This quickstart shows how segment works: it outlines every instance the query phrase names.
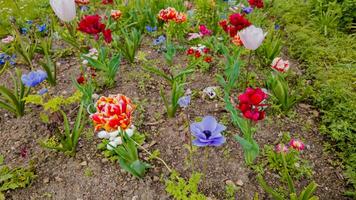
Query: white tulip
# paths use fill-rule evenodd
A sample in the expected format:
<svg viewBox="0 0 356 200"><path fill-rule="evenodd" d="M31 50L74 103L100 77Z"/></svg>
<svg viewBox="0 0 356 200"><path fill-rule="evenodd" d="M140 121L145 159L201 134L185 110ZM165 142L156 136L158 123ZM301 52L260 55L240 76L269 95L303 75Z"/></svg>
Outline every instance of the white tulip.
<svg viewBox="0 0 356 200"><path fill-rule="evenodd" d="M119 135L119 131L114 131L109 133L108 132L109 138L109 140L112 141Z"/></svg>
<svg viewBox="0 0 356 200"><path fill-rule="evenodd" d="M114 139L113 142L117 145L121 145L122 144L122 140L121 137L118 137Z"/></svg>
<svg viewBox="0 0 356 200"><path fill-rule="evenodd" d="M110 138L109 134L105 131L101 131L98 133L98 137L102 139L105 139L103 138L108 139Z"/></svg>
<svg viewBox="0 0 356 200"><path fill-rule="evenodd" d="M256 50L262 43L267 33L264 33L262 29L260 28L255 27L254 25L250 25L250 26L244 29L238 33L242 42L245 47L246 48L250 50Z"/></svg>
<svg viewBox="0 0 356 200"><path fill-rule="evenodd" d="M75 1L73 0L50 0L50 4L53 10L59 19L60 18L62 21L67 22L72 21L76 16L76 10Z"/></svg>
<svg viewBox="0 0 356 200"><path fill-rule="evenodd" d="M112 141L107 144L107 148L108 150L112 150L117 147L117 146L116 142Z"/></svg>
<svg viewBox="0 0 356 200"><path fill-rule="evenodd" d="M130 137L134 134L135 128L136 127L132 125L132 126L125 131L128 136Z"/></svg>

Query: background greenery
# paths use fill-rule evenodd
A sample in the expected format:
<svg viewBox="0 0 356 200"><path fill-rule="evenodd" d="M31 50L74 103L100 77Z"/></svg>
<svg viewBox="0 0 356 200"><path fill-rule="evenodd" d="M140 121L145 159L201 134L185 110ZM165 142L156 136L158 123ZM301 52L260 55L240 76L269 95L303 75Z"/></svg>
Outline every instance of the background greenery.
<svg viewBox="0 0 356 200"><path fill-rule="evenodd" d="M320 111L321 115L320 122L320 132L326 135L331 141L325 146L333 150L342 162L345 170L345 175L353 188L347 195L355 196L356 180L356 115L356 95L355 91L356 77L356 40L351 23L353 19L355 22L355 12L351 12L355 5L355 1L348 0L342 1L318 0L305 1L295 0L289 0L287 4L284 0L275 0L274 5L271 9L271 14L276 16L287 38L287 45L291 56L299 60L306 72L304 78L310 80L312 83L314 91L310 100Z"/></svg>

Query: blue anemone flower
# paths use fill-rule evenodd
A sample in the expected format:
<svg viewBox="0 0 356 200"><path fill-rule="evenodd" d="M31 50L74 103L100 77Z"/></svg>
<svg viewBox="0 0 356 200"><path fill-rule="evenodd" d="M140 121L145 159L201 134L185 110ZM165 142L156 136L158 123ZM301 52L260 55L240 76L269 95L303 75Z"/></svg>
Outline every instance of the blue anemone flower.
<svg viewBox="0 0 356 200"><path fill-rule="evenodd" d="M30 87L34 87L41 83L42 82L47 78L47 73L41 70L36 70L38 71L33 71L27 74L23 74L21 77L22 82L25 86Z"/></svg>
<svg viewBox="0 0 356 200"><path fill-rule="evenodd" d="M26 35L28 31L28 29L24 27L20 29L21 34Z"/></svg>
<svg viewBox="0 0 356 200"><path fill-rule="evenodd" d="M39 93L37 94L42 95L48 92L48 89L47 88L43 88L37 92Z"/></svg>
<svg viewBox="0 0 356 200"><path fill-rule="evenodd" d="M155 26L153 27L148 25L145 27L147 32L151 33L156 31L157 30L157 26Z"/></svg>
<svg viewBox="0 0 356 200"><path fill-rule="evenodd" d="M180 107L185 108L189 106L191 100L191 96L187 95L189 96L184 96L178 99L178 103Z"/></svg>
<svg viewBox="0 0 356 200"><path fill-rule="evenodd" d="M157 39L156 38L153 42L153 45L159 45L163 43L163 41L164 43L166 39L164 35L159 36Z"/></svg>
<svg viewBox="0 0 356 200"><path fill-rule="evenodd" d="M33 20L27 20L26 23L30 25L32 25L33 24Z"/></svg>
<svg viewBox="0 0 356 200"><path fill-rule="evenodd" d="M46 24L42 24L44 25L37 25L37 27L38 31L42 33L42 32L46 32L47 27Z"/></svg>
<svg viewBox="0 0 356 200"><path fill-rule="evenodd" d="M201 122L197 122L190 125L190 129L192 133L192 134L196 139L191 142L196 146L200 147L209 146L221 146L226 141L225 137L220 133L226 129L227 128L223 125L218 123L214 117L210 116L205 116Z"/></svg>

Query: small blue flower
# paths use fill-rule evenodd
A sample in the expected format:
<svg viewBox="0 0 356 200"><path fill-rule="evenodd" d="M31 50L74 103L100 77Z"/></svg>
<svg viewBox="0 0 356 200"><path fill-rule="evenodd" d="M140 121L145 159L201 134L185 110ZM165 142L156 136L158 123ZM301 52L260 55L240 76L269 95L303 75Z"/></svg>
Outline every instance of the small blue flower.
<svg viewBox="0 0 356 200"><path fill-rule="evenodd" d="M163 41L164 43L166 39L164 35L159 36L157 39L156 38L153 42L153 45L159 45L163 43Z"/></svg>
<svg viewBox="0 0 356 200"><path fill-rule="evenodd" d="M46 24L42 24L44 25L37 25L37 27L38 31L42 33L45 32L46 32L47 27Z"/></svg>
<svg viewBox="0 0 356 200"><path fill-rule="evenodd" d="M191 142L196 146L200 147L209 146L221 146L226 141L225 137L220 133L226 129L227 128L223 125L218 123L214 117L210 116L205 116L201 122L197 122L190 125L190 129L192 133L192 135L196 137L194 138L196 139Z"/></svg>
<svg viewBox="0 0 356 200"><path fill-rule="evenodd" d="M6 62L4 59L0 59L0 65L4 65Z"/></svg>
<svg viewBox="0 0 356 200"><path fill-rule="evenodd" d="M27 20L26 23L30 25L32 25L33 24L33 20Z"/></svg>
<svg viewBox="0 0 356 200"><path fill-rule="evenodd" d="M26 35L28 31L28 29L24 27L20 29L21 34Z"/></svg>
<svg viewBox="0 0 356 200"><path fill-rule="evenodd" d="M246 7L242 9L243 12L247 14L250 14L253 10L253 8L251 7Z"/></svg>
<svg viewBox="0 0 356 200"><path fill-rule="evenodd" d="M47 88L43 88L37 92L39 93L37 94L42 95L48 92L48 89Z"/></svg>
<svg viewBox="0 0 356 200"><path fill-rule="evenodd" d="M145 27L147 32L151 33L156 31L157 30L157 26L152 27L148 25Z"/></svg>
<svg viewBox="0 0 356 200"><path fill-rule="evenodd" d="M30 87L34 87L41 83L42 82L47 78L47 73L41 70L36 70L38 71L33 71L28 74L23 74L21 78L22 81L25 86Z"/></svg>
<svg viewBox="0 0 356 200"><path fill-rule="evenodd" d="M185 108L189 106L191 100L191 96L184 96L180 98L179 97L178 103L180 107Z"/></svg>
<svg viewBox="0 0 356 200"><path fill-rule="evenodd" d="M274 28L275 30L279 30L280 29L280 25L276 24L275 24Z"/></svg>

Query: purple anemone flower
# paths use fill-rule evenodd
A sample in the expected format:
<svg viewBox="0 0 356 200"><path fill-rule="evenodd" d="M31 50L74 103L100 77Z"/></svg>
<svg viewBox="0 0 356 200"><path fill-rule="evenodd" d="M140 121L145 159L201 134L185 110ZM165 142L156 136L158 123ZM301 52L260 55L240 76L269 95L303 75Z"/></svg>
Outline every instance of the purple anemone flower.
<svg viewBox="0 0 356 200"><path fill-rule="evenodd" d="M251 7L246 7L242 9L243 12L247 14L250 14L253 10L253 8Z"/></svg>
<svg viewBox="0 0 356 200"><path fill-rule="evenodd" d="M220 133L226 129L227 128L223 125L218 123L214 117L210 116L205 116L202 121L191 124L190 129L192 133L196 138L192 143L196 146L200 147L209 146L221 146L226 141L224 136Z"/></svg>
<svg viewBox="0 0 356 200"><path fill-rule="evenodd" d="M183 97L179 98L178 103L181 108L185 108L189 106L191 100L191 96L187 95L189 96L181 96Z"/></svg>

